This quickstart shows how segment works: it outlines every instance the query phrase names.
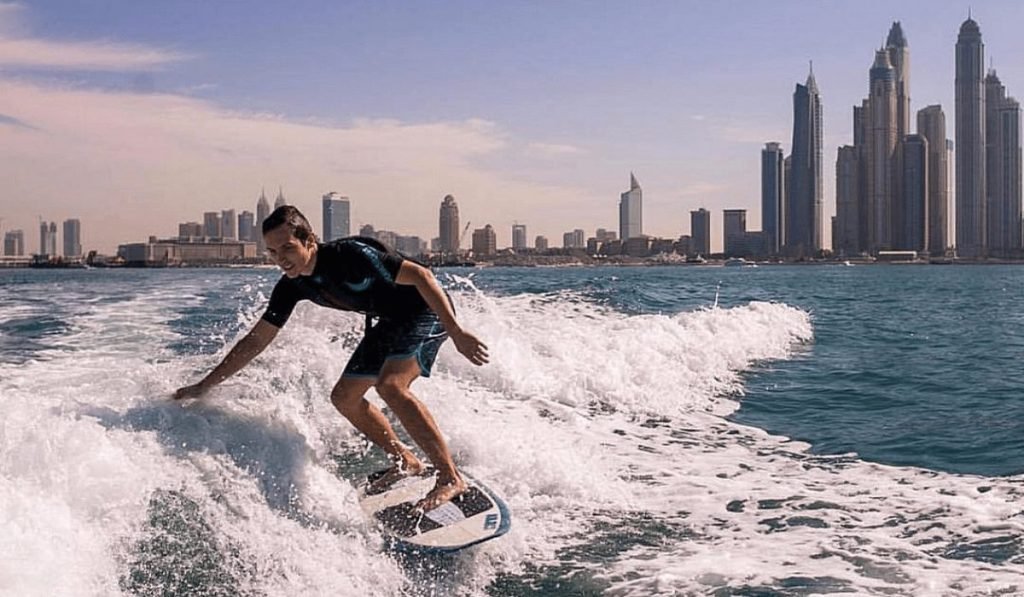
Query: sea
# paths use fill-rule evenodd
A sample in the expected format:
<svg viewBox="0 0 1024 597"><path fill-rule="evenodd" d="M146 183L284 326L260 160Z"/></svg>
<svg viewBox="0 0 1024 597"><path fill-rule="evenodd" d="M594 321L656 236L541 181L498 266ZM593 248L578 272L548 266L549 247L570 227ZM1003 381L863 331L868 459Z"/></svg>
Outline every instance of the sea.
<svg viewBox="0 0 1024 597"><path fill-rule="evenodd" d="M431 377L417 380L412 388L432 412L459 465L505 498L512 511L512 530L500 538L446 557L399 553L359 511L354 484L386 461L332 408L328 396L362 331L363 317L303 303L264 354L200 401L171 401L174 389L199 380L258 319L280 274L271 269L0 270L0 596L293 596L583 596L1024 595L1024 266L779 265L754 267L691 266L437 269L463 325L489 345L491 364L476 368L446 342Z"/></svg>

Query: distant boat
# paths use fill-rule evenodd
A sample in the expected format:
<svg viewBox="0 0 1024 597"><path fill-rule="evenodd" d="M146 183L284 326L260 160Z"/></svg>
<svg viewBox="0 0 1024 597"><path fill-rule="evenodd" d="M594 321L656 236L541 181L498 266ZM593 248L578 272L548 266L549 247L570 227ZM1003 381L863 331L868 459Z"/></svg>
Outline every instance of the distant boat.
<svg viewBox="0 0 1024 597"><path fill-rule="evenodd" d="M735 258L730 258L725 261L724 265L728 267L746 266L750 265L754 265L753 262L749 262L743 258L737 258L733 257Z"/></svg>

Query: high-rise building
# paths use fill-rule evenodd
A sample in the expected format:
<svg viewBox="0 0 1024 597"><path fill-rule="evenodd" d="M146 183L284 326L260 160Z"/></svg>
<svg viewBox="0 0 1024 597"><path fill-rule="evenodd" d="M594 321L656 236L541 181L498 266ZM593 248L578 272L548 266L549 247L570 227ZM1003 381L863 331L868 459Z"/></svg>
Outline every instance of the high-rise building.
<svg viewBox="0 0 1024 597"><path fill-rule="evenodd" d="M376 238L376 231L373 225L369 224L365 224L359 228L359 236L367 237L372 238Z"/></svg>
<svg viewBox="0 0 1024 597"><path fill-rule="evenodd" d="M57 248L57 228L55 222L40 221L40 245L39 254L54 257L58 257Z"/></svg>
<svg viewBox="0 0 1024 597"><path fill-rule="evenodd" d="M711 251L710 237L711 233L711 215L709 211L704 208L691 211L691 249L696 255L706 256L710 255Z"/></svg>
<svg viewBox="0 0 1024 597"><path fill-rule="evenodd" d="M24 232L20 229L14 229L6 232L4 236L4 254L7 256L24 256L25 249L24 244Z"/></svg>
<svg viewBox="0 0 1024 597"><path fill-rule="evenodd" d="M441 253L451 255L457 255L460 249L461 232L460 228L459 211L458 206L453 195L448 194L444 197L440 207L439 218L439 227L440 249Z"/></svg>
<svg viewBox="0 0 1024 597"><path fill-rule="evenodd" d="M894 248L893 230L894 214L898 213L896 189L899 181L897 150L899 139L899 130L897 124L897 99L895 71L891 63L888 51L881 49L876 52L874 64L870 70L870 93L867 104L867 151L868 159L865 165L866 179L866 195L868 218L868 250L873 253Z"/></svg>
<svg viewBox="0 0 1024 597"><path fill-rule="evenodd" d="M619 231L620 237L624 242L630 238L642 236L642 189L631 171L630 178L630 189L620 195L619 215Z"/></svg>
<svg viewBox="0 0 1024 597"><path fill-rule="evenodd" d="M780 144L776 142L768 142L762 151L761 158L761 194L762 228L768 243L767 250L774 255L780 253L784 240L785 203L784 199L785 179L785 158Z"/></svg>
<svg viewBox="0 0 1024 597"><path fill-rule="evenodd" d="M348 198L335 192L330 192L322 196L323 238L323 242L328 242L350 235L350 203Z"/></svg>
<svg viewBox="0 0 1024 597"><path fill-rule="evenodd" d="M950 182L945 119L941 105L931 105L917 112L917 132L926 139L928 147L928 197L927 201L928 227L927 249L932 255L939 256L943 255L948 245L949 231L949 218Z"/></svg>
<svg viewBox="0 0 1024 597"><path fill-rule="evenodd" d="M520 224L513 224L512 229L512 247L514 251L523 251L527 249L527 230L526 225Z"/></svg>
<svg viewBox="0 0 1024 597"><path fill-rule="evenodd" d="M263 188L257 202L256 211L255 232L257 247L257 254L262 255L266 248L263 235L262 225L264 221L271 213L269 202L266 197Z"/></svg>
<svg viewBox="0 0 1024 597"><path fill-rule="evenodd" d="M792 256L811 256L821 248L822 230L822 110L819 91L812 70L809 74L804 85L797 84L793 97L794 114L793 135L789 184L789 193L785 210L785 251Z"/></svg>
<svg viewBox="0 0 1024 597"><path fill-rule="evenodd" d="M257 235L255 228L255 216L252 211L244 210L238 215L237 221L238 231L238 240L245 242L255 242Z"/></svg>
<svg viewBox="0 0 1024 597"><path fill-rule="evenodd" d="M1018 253L1022 247L1021 194L1021 168L1020 105L1015 99L1006 95L1006 90L993 69L985 79L985 121L986 154L987 228L986 235L989 252L993 256L1005 257Z"/></svg>
<svg viewBox="0 0 1024 597"><path fill-rule="evenodd" d="M887 37L886 48L893 70L896 101L896 125L898 138L902 140L905 136L911 133L910 126L911 122L910 99L910 67L909 48L900 23L896 21L892 25Z"/></svg>
<svg viewBox="0 0 1024 597"><path fill-rule="evenodd" d="M203 225L197 222L187 222L185 223L179 223L179 230L178 237L182 239L197 238L203 237L203 232L204 228Z"/></svg>
<svg viewBox="0 0 1024 597"><path fill-rule="evenodd" d="M535 249L538 251L546 251L549 247L549 242L546 236L538 235L535 239Z"/></svg>
<svg viewBox="0 0 1024 597"><path fill-rule="evenodd" d="M859 254L862 250L860 242L860 174L858 148L852 145L844 145L838 149L836 165L836 215L833 227L833 250L837 255L850 256Z"/></svg>
<svg viewBox="0 0 1024 597"><path fill-rule="evenodd" d="M956 179L956 245L958 254L964 257L984 257L987 252L987 216L985 112L984 59L984 47L979 25L969 17L961 26L956 45L955 106L956 131L955 157Z"/></svg>
<svg viewBox="0 0 1024 597"><path fill-rule="evenodd" d="M274 205L274 210L287 204L287 202L283 194L283 188L279 187L279 192L275 200Z"/></svg>
<svg viewBox="0 0 1024 597"><path fill-rule="evenodd" d="M220 237L226 240L238 240L238 232L236 228L237 220L235 209L229 209L221 211L221 226Z"/></svg>
<svg viewBox="0 0 1024 597"><path fill-rule="evenodd" d="M63 239L64 257L80 257L83 255L81 241L81 225L79 219L68 219L63 222Z"/></svg>
<svg viewBox="0 0 1024 597"><path fill-rule="evenodd" d="M487 224L484 228L474 229L472 240L472 248L474 256L490 256L496 254L496 233L491 225Z"/></svg>
<svg viewBox="0 0 1024 597"><path fill-rule="evenodd" d="M221 214L217 212L204 212L203 235L208 238L219 238L221 234Z"/></svg>
<svg viewBox="0 0 1024 597"><path fill-rule="evenodd" d="M929 236L927 227L929 219L927 214L929 193L928 184L928 144L926 138L918 133L906 136L902 144L901 155L902 168L899 210L894 216L894 248L898 250L910 250L922 252L926 250Z"/></svg>
<svg viewBox="0 0 1024 597"><path fill-rule="evenodd" d="M739 256L744 253L741 249L745 247L746 225L746 209L725 209L723 212L723 228L724 250L726 256Z"/></svg>

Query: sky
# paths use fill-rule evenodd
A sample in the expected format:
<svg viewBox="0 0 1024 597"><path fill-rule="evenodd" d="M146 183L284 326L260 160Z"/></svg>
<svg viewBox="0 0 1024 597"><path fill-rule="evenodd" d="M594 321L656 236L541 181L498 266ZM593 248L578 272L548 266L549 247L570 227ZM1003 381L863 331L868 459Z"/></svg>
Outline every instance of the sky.
<svg viewBox="0 0 1024 597"><path fill-rule="evenodd" d="M644 233L671 239L690 232L689 211L702 207L712 210L713 249L721 249L722 209L746 208L749 229L760 229L760 152L766 142L778 140L790 152L793 86L806 80L811 61L824 106L824 232L835 209L836 148L852 142L852 107L867 95L868 70L893 21L900 21L909 44L911 109L939 103L946 112L949 138L953 138L954 44L969 6L929 1L777 1L509 2L274 1L0 0L0 230L24 229L28 251L38 251L38 222L80 218L84 248L113 254L118 244L176 235L178 222L201 221L205 211L254 209L262 188L272 201L279 189L320 228L320 197L336 190L351 199L353 233L363 224L429 239L437 235L439 205L446 194L455 195L463 224L494 226L500 247L510 245L512 223L526 224L529 238L543 234L557 247L568 230L618 229L618 201L634 172L644 191ZM1024 2L974 0L969 7L982 32L987 56L1012 96L1024 89Z"/></svg>

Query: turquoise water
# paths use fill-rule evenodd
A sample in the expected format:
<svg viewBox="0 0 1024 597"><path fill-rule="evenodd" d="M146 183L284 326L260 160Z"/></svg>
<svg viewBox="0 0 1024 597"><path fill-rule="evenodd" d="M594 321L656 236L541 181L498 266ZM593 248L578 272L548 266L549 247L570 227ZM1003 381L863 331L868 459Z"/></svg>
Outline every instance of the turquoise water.
<svg viewBox="0 0 1024 597"><path fill-rule="evenodd" d="M360 333L363 318L303 304L267 352L201 402L173 403L169 393L208 371L258 318L278 274L273 270L0 270L0 534L0 593L23 595L654 595L963 594L1024 594L1024 521L1021 516L1024 463L1020 325L1024 267L775 266L771 267L498 268L441 270L464 325L491 345L492 364L476 369L445 344L432 377L413 386L443 428L458 463L507 498L514 527L507 536L450 558L407 558L388 552L378 531L359 514L352 482L382 462L331 406L327 397Z"/></svg>
<svg viewBox="0 0 1024 597"><path fill-rule="evenodd" d="M715 304L728 307L759 301L781 302L811 313L815 331L814 342L793 359L764 366L749 373L740 409L732 416L735 420L810 443L817 454L855 453L872 461L986 475L1008 475L1024 473L1024 321L1024 268L1015 266L957 267L879 266L779 266L751 268L660 268L540 269L523 276L523 270L484 270L474 278L482 288L501 293L544 292L570 287L590 298L630 313L673 313Z"/></svg>

